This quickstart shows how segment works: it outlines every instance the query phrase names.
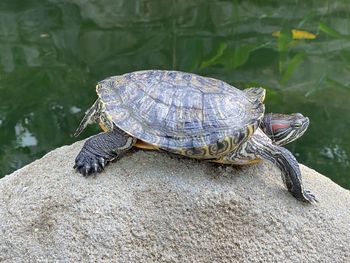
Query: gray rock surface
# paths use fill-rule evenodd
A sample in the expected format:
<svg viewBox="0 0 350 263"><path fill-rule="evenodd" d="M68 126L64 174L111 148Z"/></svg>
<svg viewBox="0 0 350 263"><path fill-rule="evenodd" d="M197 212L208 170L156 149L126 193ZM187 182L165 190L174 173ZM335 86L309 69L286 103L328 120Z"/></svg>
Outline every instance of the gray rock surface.
<svg viewBox="0 0 350 263"><path fill-rule="evenodd" d="M74 159L83 143L79 142L69 146L65 146L51 152L44 157L0 180L0 262L176 262L350 262L350 193L315 171L302 166L305 185L316 194L320 202L315 205L304 204L293 198L283 186L279 171L272 165L266 162L248 167L236 168L215 165L154 152L135 151L108 166L104 173L86 179L72 169Z"/></svg>

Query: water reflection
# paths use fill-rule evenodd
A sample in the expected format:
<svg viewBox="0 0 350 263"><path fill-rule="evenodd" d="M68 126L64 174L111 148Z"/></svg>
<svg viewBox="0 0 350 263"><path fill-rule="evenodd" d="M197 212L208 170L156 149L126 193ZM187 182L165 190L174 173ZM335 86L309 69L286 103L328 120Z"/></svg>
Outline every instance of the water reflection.
<svg viewBox="0 0 350 263"><path fill-rule="evenodd" d="M22 123L17 123L15 126L15 132L17 139L17 143L19 147L23 147L36 146L38 142L36 138L27 128L22 125ZM25 118L25 123L28 124L28 119Z"/></svg>
<svg viewBox="0 0 350 263"><path fill-rule="evenodd" d="M0 1L0 175L8 173L41 156L51 149L74 142L72 135L84 111L95 99L94 85L97 81L109 76L141 69L174 69L193 72L222 79L240 88L259 85L267 89L267 110L277 112L301 112L311 118L310 129L300 140L289 146L301 162L318 170L350 189L349 167L350 133L350 29L347 25L350 13L350 7L347 0L328 1L324 0L299 1L289 0L277 5L275 1L161 1L127 0L79 1L50 0L27 1ZM295 37L295 29L313 34L315 38ZM97 132L97 127L90 127L84 137Z"/></svg>
<svg viewBox="0 0 350 263"><path fill-rule="evenodd" d="M323 148L320 152L321 155L329 159L331 159L339 163L339 165L341 165L345 167L348 167L349 165L349 159L345 150L342 149L340 145L335 144L335 145L328 147L327 146Z"/></svg>
<svg viewBox="0 0 350 263"><path fill-rule="evenodd" d="M69 113L75 114L81 112L81 109L75 106L71 106L73 107L70 107L69 111L71 112Z"/></svg>

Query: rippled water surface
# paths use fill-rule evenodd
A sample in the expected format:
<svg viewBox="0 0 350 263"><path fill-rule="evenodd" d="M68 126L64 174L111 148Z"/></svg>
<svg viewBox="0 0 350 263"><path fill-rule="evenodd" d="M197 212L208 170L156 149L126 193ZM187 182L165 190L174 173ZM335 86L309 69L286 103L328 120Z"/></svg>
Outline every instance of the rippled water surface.
<svg viewBox="0 0 350 263"><path fill-rule="evenodd" d="M72 135L86 108L91 105L95 97L94 87L96 82L108 76L143 69L174 69L192 72L221 79L240 88L259 85L267 89L267 110L277 112L301 112L311 118L311 124L307 133L300 139L289 146L300 162L314 168L346 188L350 188L349 162L350 144L350 8L348 0L340 1L311 0L307 1L219 1L107 0L45 0L1 0L0 5L0 176L10 173L55 148L75 141ZM97 127L90 127L79 139L97 133Z"/></svg>

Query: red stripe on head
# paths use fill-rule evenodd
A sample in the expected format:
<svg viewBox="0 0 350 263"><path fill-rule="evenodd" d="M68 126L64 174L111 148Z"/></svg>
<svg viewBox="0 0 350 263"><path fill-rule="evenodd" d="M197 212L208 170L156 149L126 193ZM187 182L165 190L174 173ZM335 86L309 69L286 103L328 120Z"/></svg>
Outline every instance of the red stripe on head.
<svg viewBox="0 0 350 263"><path fill-rule="evenodd" d="M277 124L272 124L271 126L272 132L274 132L278 129L282 129L287 128L291 125L288 124L276 123Z"/></svg>

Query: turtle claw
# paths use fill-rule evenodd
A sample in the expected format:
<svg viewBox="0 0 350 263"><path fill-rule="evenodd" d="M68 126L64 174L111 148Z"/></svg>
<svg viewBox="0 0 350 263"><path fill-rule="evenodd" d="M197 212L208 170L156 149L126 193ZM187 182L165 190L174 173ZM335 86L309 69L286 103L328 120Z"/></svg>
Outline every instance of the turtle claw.
<svg viewBox="0 0 350 263"><path fill-rule="evenodd" d="M100 157L99 161L100 161L102 171L104 169L105 165L105 159L101 157Z"/></svg>
<svg viewBox="0 0 350 263"><path fill-rule="evenodd" d="M303 197L306 199L304 200L303 201L311 203L317 203L318 201L318 200L315 195L311 193L312 192L308 190L304 190L303 195Z"/></svg>
<svg viewBox="0 0 350 263"><path fill-rule="evenodd" d="M302 191L295 192L291 192L292 194L297 200L308 203L314 203L318 202L318 201L315 195L310 192L312 191L306 190L300 190Z"/></svg>
<svg viewBox="0 0 350 263"><path fill-rule="evenodd" d="M95 174L96 172L100 172L101 170L100 166L96 163L95 162L93 166Z"/></svg>
<svg viewBox="0 0 350 263"><path fill-rule="evenodd" d="M84 176L89 174L91 170L90 171L91 167L88 165L84 166L86 167L82 167L86 169L84 170L83 173Z"/></svg>

